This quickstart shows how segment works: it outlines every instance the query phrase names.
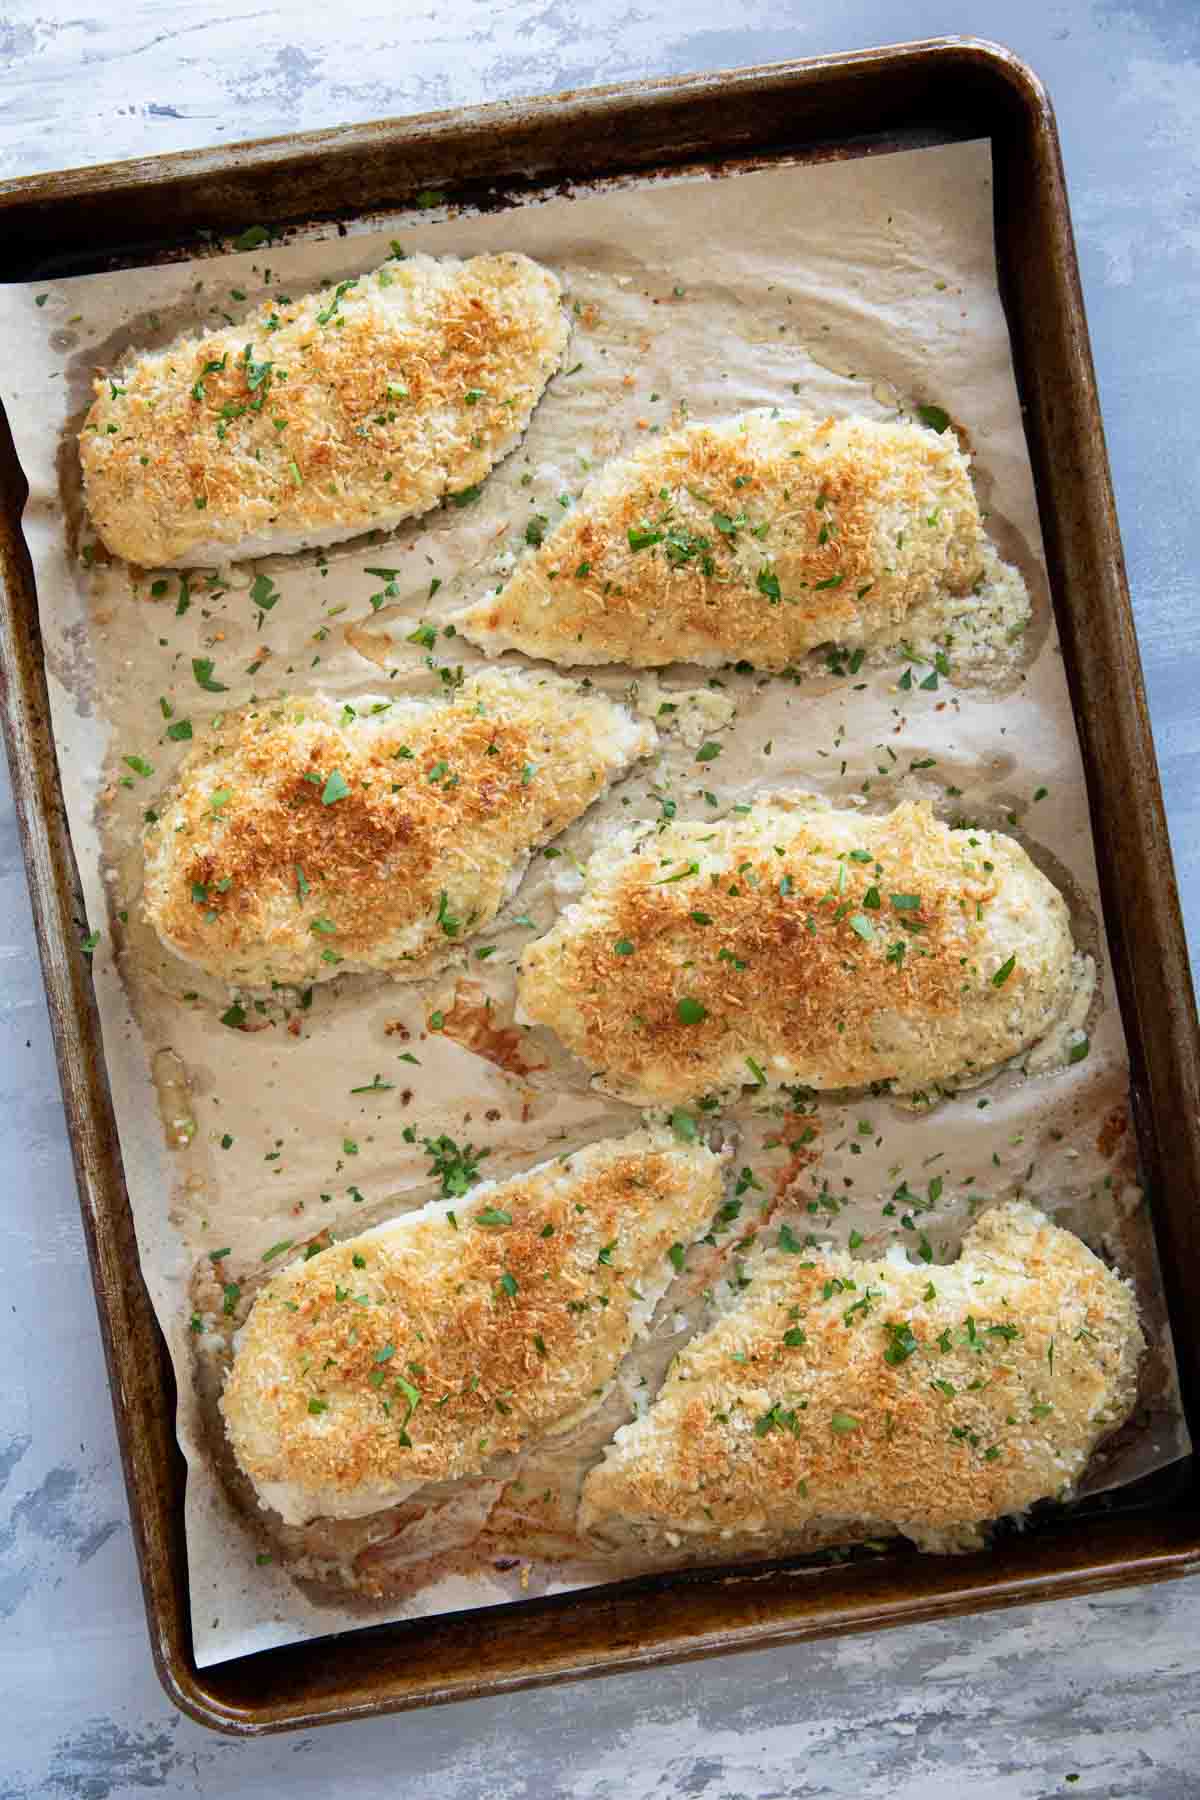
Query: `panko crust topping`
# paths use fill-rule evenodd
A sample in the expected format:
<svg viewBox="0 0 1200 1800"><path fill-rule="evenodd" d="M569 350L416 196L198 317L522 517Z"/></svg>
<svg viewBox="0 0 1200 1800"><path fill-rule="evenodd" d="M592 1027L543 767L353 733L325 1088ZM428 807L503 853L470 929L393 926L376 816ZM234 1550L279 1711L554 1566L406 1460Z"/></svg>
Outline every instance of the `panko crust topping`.
<svg viewBox="0 0 1200 1800"><path fill-rule="evenodd" d="M614 1516L691 1534L785 1534L818 1519L850 1519L903 1531L929 1548L963 1547L977 1540L977 1526L1070 1489L1100 1439L1122 1424L1134 1405L1143 1342L1132 1291L1079 1240L1024 1202L995 1206L967 1232L959 1261L943 1267L854 1260L844 1252L810 1250L788 1234L747 1262L747 1287L721 1320L681 1350L649 1412L622 1430L585 1483L581 1518L589 1529Z"/></svg>
<svg viewBox="0 0 1200 1800"><path fill-rule="evenodd" d="M646 1104L681 1102L712 1091L769 1083L837 1089L889 1081L908 1092L987 1070L1042 1036L1065 1006L1071 987L1073 950L1065 902L1014 841L997 832L946 828L925 804L905 803L885 817L833 810L784 794L760 798L741 817L627 831L594 855L585 871L585 894L522 958L519 999L523 1020L548 1027L613 1091Z"/></svg>
<svg viewBox="0 0 1200 1800"><path fill-rule="evenodd" d="M611 779L655 746L655 731L601 696L584 695L568 684L497 671L470 678L448 696L424 700L338 702L320 695L267 701L221 717L194 746L145 833L144 911L156 931L174 952L235 984L306 983L372 967L413 979L441 966L465 938L491 924L530 851L558 834L593 802Z"/></svg>
<svg viewBox="0 0 1200 1800"><path fill-rule="evenodd" d="M983 572L984 534L966 460L952 434L858 418L751 414L718 424L692 424L605 468L586 487L578 505L535 552L524 557L503 589L455 616L459 631L492 652L512 648L567 664L622 662L648 667L682 660L712 666L745 658L762 670L780 670L820 644L894 642L911 607L940 593L967 595Z"/></svg>
<svg viewBox="0 0 1200 1800"><path fill-rule="evenodd" d="M702 1146L663 1145L646 1133L598 1143L507 1181L482 1184L458 1200L435 1203L294 1264L263 1287L242 1332L221 1405L239 1463L267 1503L298 1517L369 1512L429 1481L459 1478L594 1408L674 1271L669 1249L701 1232L721 1202L722 1160Z"/></svg>
<svg viewBox="0 0 1200 1800"><path fill-rule="evenodd" d="M519 439L567 344L568 328L557 277L522 255L506 254L441 260L419 254L297 301L270 300L243 322L138 357L117 373L100 379L79 440L89 514L109 551L142 566L184 565L334 541L424 512L480 482Z"/></svg>

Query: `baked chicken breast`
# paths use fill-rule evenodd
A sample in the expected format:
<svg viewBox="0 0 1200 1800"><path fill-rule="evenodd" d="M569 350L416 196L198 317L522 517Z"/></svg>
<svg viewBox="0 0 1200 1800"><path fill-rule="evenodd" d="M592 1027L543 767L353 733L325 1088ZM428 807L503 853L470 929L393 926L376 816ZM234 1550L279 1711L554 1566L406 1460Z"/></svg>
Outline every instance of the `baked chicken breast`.
<svg viewBox="0 0 1200 1800"><path fill-rule="evenodd" d="M982 575L985 540L967 461L954 435L915 425L799 414L776 418L763 412L683 428L604 468L585 488L579 502L535 552L525 555L502 588L454 616L459 631L490 653L512 649L565 664L629 663L649 667L682 661L711 666L746 658L761 670L779 670L824 642L850 646L895 642L912 607L939 594L966 595Z"/></svg>
<svg viewBox="0 0 1200 1800"><path fill-rule="evenodd" d="M572 1426L600 1404L624 1355L644 1329L675 1272L670 1251L701 1235L722 1199L723 1160L705 1147L643 1132L552 1160L508 1181L481 1183L461 1199L438 1201L289 1266L262 1288L241 1331L221 1403L231 1447L263 1504L294 1524L318 1517L360 1517L399 1502L425 1484L480 1473L493 1459Z"/></svg>
<svg viewBox="0 0 1200 1800"><path fill-rule="evenodd" d="M908 1094L982 1074L1034 1044L1064 1014L1075 984L1074 954L1066 902L1014 840L989 830L947 828L925 803L904 803L884 817L827 808L807 797L780 793L759 799L743 814L718 822L634 826L614 836L586 865L583 896L522 954L518 996L519 1021L548 1027L595 1074L599 1087L639 1104L673 1104L750 1085L844 1089L885 1082Z"/></svg>
<svg viewBox="0 0 1200 1800"><path fill-rule="evenodd" d="M531 854L582 814L612 780L654 749L657 734L621 706L562 681L489 670L432 699L368 697L347 703L318 695L276 698L218 718L199 736L145 830L143 908L149 922L170 950L237 987L304 984L371 969L414 980L443 966L465 939L488 926L516 886Z"/></svg>
<svg viewBox="0 0 1200 1800"><path fill-rule="evenodd" d="M1070 1490L1100 1440L1123 1422L1134 1406L1142 1340L1133 1292L1078 1239L1023 1202L989 1210L966 1234L959 1260L945 1267L854 1260L842 1252L807 1250L786 1233L746 1263L747 1284L717 1323L681 1350L647 1413L620 1431L582 1490L581 1522L586 1531L637 1527L746 1546L781 1541L818 1521L854 1520L862 1536L898 1530L930 1550L978 1547L982 1524Z"/></svg>
<svg viewBox="0 0 1200 1800"><path fill-rule="evenodd" d="M417 254L298 300L268 300L243 322L137 356L95 384L96 396L79 437L88 512L102 540L113 554L143 566L195 566L328 544L426 512L448 498L464 498L518 442L549 379L560 363L569 333L557 277L521 254L482 255L463 261Z"/></svg>

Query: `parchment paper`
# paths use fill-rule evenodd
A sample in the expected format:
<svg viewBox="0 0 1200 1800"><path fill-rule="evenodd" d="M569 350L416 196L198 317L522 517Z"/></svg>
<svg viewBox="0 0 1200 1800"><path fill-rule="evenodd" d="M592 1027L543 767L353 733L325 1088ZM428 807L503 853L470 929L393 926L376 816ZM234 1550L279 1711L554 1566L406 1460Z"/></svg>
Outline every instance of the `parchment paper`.
<svg viewBox="0 0 1200 1800"><path fill-rule="evenodd" d="M895 1241L945 1260L981 1200L1023 1192L1111 1254L1135 1280L1151 1345L1139 1414L1098 1459L1092 1485L1129 1481L1185 1452L1149 1225L1134 1179L1123 1037L1106 967L1081 767L1045 585L1035 503L994 268L988 146L971 144L812 167L623 187L475 218L430 210L344 236L327 227L248 253L0 292L5 404L31 491L24 523L37 574L59 760L95 945L93 965L142 1265L179 1377L179 1437L188 1458L187 1530L196 1655L200 1664L365 1622L489 1604L625 1572L572 1557L567 1526L579 1475L705 1311L704 1291L727 1266L731 1236L693 1263L663 1304L649 1344L598 1418L556 1451L463 1489L421 1521L389 1514L350 1535L274 1533L232 1479L213 1418L233 1285L241 1317L277 1243L353 1232L433 1194L421 1139L443 1133L487 1149L483 1174L503 1177L563 1148L636 1127L637 1113L590 1093L553 1048L505 1031L518 952L570 893L575 865L606 831L676 799L680 815L718 816L750 792L795 785L844 806L928 796L942 814L1014 831L1069 897L1077 941L1100 965L1086 1059L1042 1075L1009 1074L917 1116L884 1099L822 1100L800 1155L796 1120L734 1115L735 1166L752 1170L743 1219L781 1207L825 1242L861 1232L868 1255ZM991 535L1029 583L1034 614L1021 642L982 679L930 681L932 663L876 656L854 672L817 662L796 682L736 673L598 671L592 679L664 722L662 756L613 791L561 840L564 858L536 862L496 929L466 948L458 971L420 988L354 977L248 1008L252 1032L219 1022L230 996L162 952L137 917L139 825L183 751L166 727L260 695L315 686L342 696L437 688L437 664L477 661L463 641L441 638L430 656L408 636L500 579L534 514L553 521L595 465L675 423L771 404L892 417L924 402L942 406L964 430ZM523 444L469 509L443 511L392 535L206 578L110 566L81 512L74 441L94 373L191 328L237 318L266 292L295 294L377 265L395 239L433 253L523 249L560 272L574 319L573 341ZM191 658L209 656L229 692L216 702L193 683ZM247 590L255 572L272 576L279 603L258 611ZM700 738L722 742L719 760L696 766ZM497 1500L489 1534L471 1542Z"/></svg>

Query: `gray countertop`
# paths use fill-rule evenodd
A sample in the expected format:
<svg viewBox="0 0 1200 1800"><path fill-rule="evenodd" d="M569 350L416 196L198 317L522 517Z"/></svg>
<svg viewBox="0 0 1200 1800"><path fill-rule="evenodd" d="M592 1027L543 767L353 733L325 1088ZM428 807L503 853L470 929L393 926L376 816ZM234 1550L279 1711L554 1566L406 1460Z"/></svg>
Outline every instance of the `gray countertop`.
<svg viewBox="0 0 1200 1800"><path fill-rule="evenodd" d="M755 1800L842 1795L861 1800L1026 1800L1051 1795L1174 1800L1199 1795L1200 1582L1170 1586L664 1670L258 1743L228 1743L176 1716L157 1686L151 1666L7 773L0 781L0 1182L6 1212L0 1266L0 1800L36 1794L107 1800L156 1788L174 1794L422 1796L422 1800L666 1800ZM233 5L214 0L9 1L0 15L0 170L4 176L585 84L825 52L958 30L1003 39L1046 79L1058 109L1132 590L1192 952L1200 940L1200 611L1193 597L1200 556L1199 458L1189 404L1200 376L1200 5L1183 0L748 0L741 11L715 0L429 0Z"/></svg>

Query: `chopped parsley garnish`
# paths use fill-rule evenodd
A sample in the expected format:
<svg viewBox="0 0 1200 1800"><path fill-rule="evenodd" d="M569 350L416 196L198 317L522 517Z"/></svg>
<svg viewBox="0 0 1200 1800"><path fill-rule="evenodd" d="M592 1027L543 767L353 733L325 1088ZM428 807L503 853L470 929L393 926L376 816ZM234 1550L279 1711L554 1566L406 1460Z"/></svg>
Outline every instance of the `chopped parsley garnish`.
<svg viewBox="0 0 1200 1800"><path fill-rule="evenodd" d="M775 1402L768 1410L755 1421L754 1432L756 1437L763 1437L775 1429L786 1430L796 1437L800 1435L799 1423L795 1409L784 1409L779 1402Z"/></svg>
<svg viewBox="0 0 1200 1800"><path fill-rule="evenodd" d="M831 1428L835 1434L842 1435L850 1434L859 1428L860 1422L856 1417L842 1412L835 1412L831 1417L830 1422Z"/></svg>
<svg viewBox="0 0 1200 1800"><path fill-rule="evenodd" d="M259 399L253 403L253 410L261 410L263 402L270 387L274 364L270 361L255 362L252 353L252 346L248 344L244 349L242 361L245 370L247 386L251 392L259 392Z"/></svg>
<svg viewBox="0 0 1200 1800"><path fill-rule="evenodd" d="M338 769L329 774L324 784L321 795L322 804L328 806L347 797L350 792L349 786Z"/></svg>
<svg viewBox="0 0 1200 1800"><path fill-rule="evenodd" d="M682 1271L686 1257L686 1249L682 1243L676 1242L668 1249L668 1257L677 1272Z"/></svg>
<svg viewBox="0 0 1200 1800"><path fill-rule="evenodd" d="M281 597L272 579L264 574L258 574L255 579L250 590L250 597L253 604L265 612L272 609Z"/></svg>
<svg viewBox="0 0 1200 1800"><path fill-rule="evenodd" d="M702 1023L708 1016L706 1007L699 1001L690 997L682 997L677 1001L676 1010L677 1016L680 1022L686 1025L692 1025Z"/></svg>
<svg viewBox="0 0 1200 1800"><path fill-rule="evenodd" d="M917 407L917 414L922 423L940 434L945 432L951 423L949 414L942 408L933 404L926 404Z"/></svg>
<svg viewBox="0 0 1200 1800"><path fill-rule="evenodd" d="M195 681L202 689L209 692L228 692L227 685L214 680L214 661L210 658L193 658L191 664Z"/></svg>
<svg viewBox="0 0 1200 1800"><path fill-rule="evenodd" d="M714 760L722 754L724 747L710 740L702 744L696 753L695 762L706 763Z"/></svg>
<svg viewBox="0 0 1200 1800"><path fill-rule="evenodd" d="M270 231L261 224L254 224L232 240L232 250L239 252L254 250L270 240Z"/></svg>
<svg viewBox="0 0 1200 1800"><path fill-rule="evenodd" d="M461 929L461 920L454 916L449 907L447 891L441 889L437 914L437 922L445 936L452 939L458 936Z"/></svg>
<svg viewBox="0 0 1200 1800"><path fill-rule="evenodd" d="M684 1109L678 1108L672 1112L670 1121L674 1134L681 1142L694 1142L697 1135L697 1126L694 1117Z"/></svg>
<svg viewBox="0 0 1200 1800"><path fill-rule="evenodd" d="M884 1352L884 1359L889 1365L898 1366L902 1364L919 1349L919 1345L908 1323L885 1322L883 1328L889 1339Z"/></svg>
<svg viewBox="0 0 1200 1800"><path fill-rule="evenodd" d="M1014 952L995 972L991 978L992 985L998 988L1005 984L1014 971L1016 964L1016 956Z"/></svg>
<svg viewBox="0 0 1200 1800"><path fill-rule="evenodd" d="M683 865L673 873L656 881L653 885L667 885L677 883L691 876L699 873L699 863L691 862Z"/></svg>
<svg viewBox="0 0 1200 1800"><path fill-rule="evenodd" d="M460 1148L454 1140L443 1134L436 1138L425 1138L422 1144L432 1160L428 1175L440 1178L443 1197L463 1196L478 1178L478 1163L491 1152L467 1143ZM478 1222L511 1223L507 1215L493 1221L480 1214Z"/></svg>
<svg viewBox="0 0 1200 1800"><path fill-rule="evenodd" d="M683 525L675 525L667 532L664 542L665 554L669 563L674 567L679 567L710 550L710 540L704 536L690 533ZM703 572L707 575L713 572L712 558L705 555L703 559Z"/></svg>

